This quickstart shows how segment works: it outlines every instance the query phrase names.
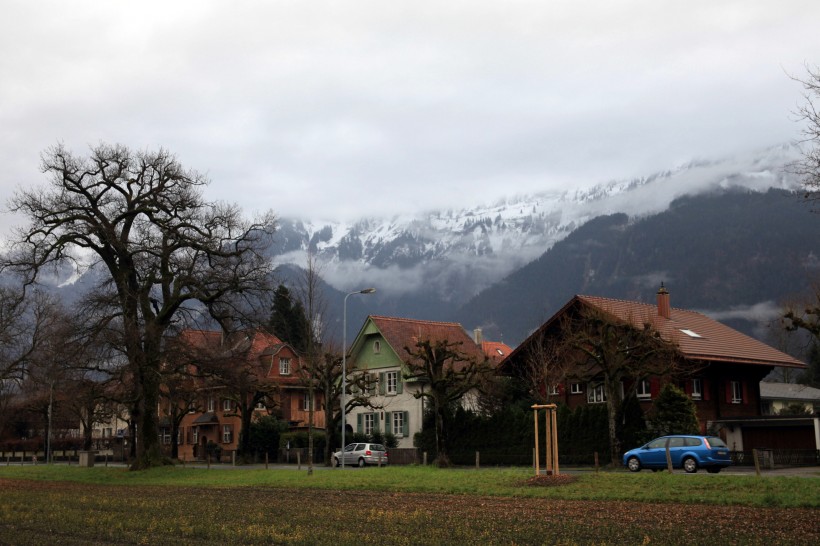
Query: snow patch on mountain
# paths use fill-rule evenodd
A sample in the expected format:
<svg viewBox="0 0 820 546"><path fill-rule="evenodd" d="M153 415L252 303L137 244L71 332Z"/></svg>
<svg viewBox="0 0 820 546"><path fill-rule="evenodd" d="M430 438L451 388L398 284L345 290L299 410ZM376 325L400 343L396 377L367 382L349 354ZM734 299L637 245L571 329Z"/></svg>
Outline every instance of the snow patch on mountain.
<svg viewBox="0 0 820 546"><path fill-rule="evenodd" d="M663 212L676 198L739 187L762 192L770 188L795 189L798 185L796 178L787 172L786 166L801 156L797 146L783 145L718 160L697 160L667 171L629 180L615 180L578 189L510 196L492 203L471 208L439 210L383 218L367 217L353 223L282 219L277 236L276 263L304 265L308 250L321 261L323 277L338 290L352 290L364 285L378 285L380 293L390 296L426 291L450 306L460 303L541 255L575 229L593 218L607 214L624 213L634 218Z"/></svg>

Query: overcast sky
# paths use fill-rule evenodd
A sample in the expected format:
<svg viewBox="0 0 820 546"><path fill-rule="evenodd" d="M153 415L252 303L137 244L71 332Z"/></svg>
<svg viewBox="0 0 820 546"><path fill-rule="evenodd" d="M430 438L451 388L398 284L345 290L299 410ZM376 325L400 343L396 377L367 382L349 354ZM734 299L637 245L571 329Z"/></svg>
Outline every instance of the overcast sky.
<svg viewBox="0 0 820 546"><path fill-rule="evenodd" d="M790 115L800 101L801 87L786 75L804 75L804 64L820 64L819 0L699 0L367 1L60 1L0 0L0 198L4 204L15 186L41 183L39 156L44 149L60 141L80 154L102 141L140 148L167 147L186 165L210 175L209 198L238 202L249 212L271 208L280 215L335 219L491 202L505 195L646 175L697 158L712 158L798 139L800 127Z"/></svg>

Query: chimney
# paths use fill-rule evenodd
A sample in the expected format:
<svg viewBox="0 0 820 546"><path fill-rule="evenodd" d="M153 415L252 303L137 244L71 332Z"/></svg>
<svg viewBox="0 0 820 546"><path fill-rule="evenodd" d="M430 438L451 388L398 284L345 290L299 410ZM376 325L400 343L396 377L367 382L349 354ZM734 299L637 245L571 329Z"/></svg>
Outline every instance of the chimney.
<svg viewBox="0 0 820 546"><path fill-rule="evenodd" d="M482 329L480 328L475 328L473 333L474 335L474 342L478 345L480 345L483 341L482 333Z"/></svg>
<svg viewBox="0 0 820 546"><path fill-rule="evenodd" d="M667 319L670 319L671 315L670 297L669 293L661 282L661 286L657 293L657 299L658 315Z"/></svg>

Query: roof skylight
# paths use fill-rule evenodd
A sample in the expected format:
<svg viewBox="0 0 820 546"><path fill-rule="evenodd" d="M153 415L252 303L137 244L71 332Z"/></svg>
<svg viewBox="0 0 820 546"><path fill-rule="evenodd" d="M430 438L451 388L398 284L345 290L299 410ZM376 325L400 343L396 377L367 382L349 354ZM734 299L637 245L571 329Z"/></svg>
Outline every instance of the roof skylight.
<svg viewBox="0 0 820 546"><path fill-rule="evenodd" d="M680 329L680 331L692 338L702 338L702 336L693 331L689 329Z"/></svg>

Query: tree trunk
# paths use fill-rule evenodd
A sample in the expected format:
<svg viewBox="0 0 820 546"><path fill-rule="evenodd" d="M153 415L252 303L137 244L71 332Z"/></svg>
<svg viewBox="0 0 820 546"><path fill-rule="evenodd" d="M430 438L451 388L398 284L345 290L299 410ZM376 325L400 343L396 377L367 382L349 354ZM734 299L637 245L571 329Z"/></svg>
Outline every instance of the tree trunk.
<svg viewBox="0 0 820 546"><path fill-rule="evenodd" d="M443 468L450 467L452 464L447 453L444 429L444 415L445 407L442 407L438 400L434 398L435 404L435 424L436 444L437 454L434 463L438 467Z"/></svg>
<svg viewBox="0 0 820 546"><path fill-rule="evenodd" d="M620 459L621 455L621 444L617 432L617 416L620 405L619 389L620 381L611 382L607 379L605 383L608 427L610 451L611 460L613 467L618 467L621 463Z"/></svg>
<svg viewBox="0 0 820 546"><path fill-rule="evenodd" d="M141 470L164 464L158 432L159 372L159 366L153 365L146 365L141 373L142 396L138 404L140 413L137 417L138 431L137 456L131 467L132 470Z"/></svg>

